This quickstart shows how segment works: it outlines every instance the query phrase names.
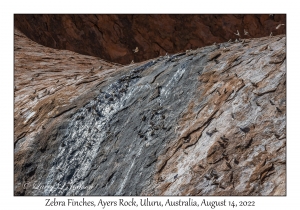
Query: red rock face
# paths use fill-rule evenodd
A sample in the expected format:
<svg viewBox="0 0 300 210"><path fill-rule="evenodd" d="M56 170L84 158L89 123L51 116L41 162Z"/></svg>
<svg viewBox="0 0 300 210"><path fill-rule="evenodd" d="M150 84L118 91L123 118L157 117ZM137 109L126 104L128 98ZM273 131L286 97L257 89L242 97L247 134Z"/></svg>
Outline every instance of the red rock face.
<svg viewBox="0 0 300 210"><path fill-rule="evenodd" d="M88 55L96 56L111 61L123 64L128 64L133 60L137 62L150 59L168 53L175 53L189 49L194 49L216 43L224 42L230 39L234 40L237 38L256 38L265 36L282 34L286 34L286 29L285 25L278 26L286 23L286 15L282 14L268 15L269 14L257 15L216 15L211 14L207 15L15 15L15 26L31 39L43 45L58 49L65 49ZM138 46L139 52L132 51ZM244 30L250 33L244 36ZM240 36L235 35L238 29Z"/></svg>

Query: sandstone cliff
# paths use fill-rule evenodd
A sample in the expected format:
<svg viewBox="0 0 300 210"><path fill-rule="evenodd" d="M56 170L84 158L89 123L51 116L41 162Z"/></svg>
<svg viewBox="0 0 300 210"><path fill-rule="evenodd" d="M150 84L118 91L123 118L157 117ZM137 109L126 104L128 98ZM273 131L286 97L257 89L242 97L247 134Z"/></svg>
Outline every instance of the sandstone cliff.
<svg viewBox="0 0 300 210"><path fill-rule="evenodd" d="M29 40L16 29L15 34L15 164L14 169L15 195L285 195L286 183L286 60L286 35L269 37L245 39L241 42L222 43L172 55L162 56L141 63L123 66L108 62L95 57L87 56L64 50L56 50L44 47Z"/></svg>
<svg viewBox="0 0 300 210"><path fill-rule="evenodd" d="M15 26L31 39L43 45L54 48L71 50L82 54L91 55L122 64L129 64L132 60L139 62L154 58L169 53L177 53L183 51L213 44L215 42L219 43L238 38L256 38L272 35L286 34L286 26L277 26L286 23L286 14L276 14L272 15L266 14L226 15L215 15L211 14L199 15L175 15L171 14L165 15L131 15L127 14L121 15L105 15L101 14L95 15L27 15L15 15ZM139 52L134 53L133 50L138 46ZM241 35L237 37L237 29ZM245 36L244 30L249 33Z"/></svg>

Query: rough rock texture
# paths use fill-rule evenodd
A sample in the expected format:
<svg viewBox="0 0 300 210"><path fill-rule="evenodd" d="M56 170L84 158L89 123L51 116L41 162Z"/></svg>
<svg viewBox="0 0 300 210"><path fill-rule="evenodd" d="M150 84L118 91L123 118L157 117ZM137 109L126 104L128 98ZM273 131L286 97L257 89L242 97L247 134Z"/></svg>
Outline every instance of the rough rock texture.
<svg viewBox="0 0 300 210"><path fill-rule="evenodd" d="M240 15L215 15L211 14L201 15L134 15L71 15L27 15L14 15L15 26L31 39L46 46L59 49L65 49L88 55L97 56L115 62L123 64L128 64L133 60L137 62L146 60L170 53L176 53L213 44L214 42L219 43L238 38L256 38L265 36L269 36L271 32L275 35L286 34L286 29L285 25L275 28L280 24L285 24L286 20L286 14ZM139 52L135 53L132 51L138 46ZM244 35L244 29L249 32L249 35ZM239 30L241 37L234 34Z"/></svg>
<svg viewBox="0 0 300 210"><path fill-rule="evenodd" d="M56 50L39 45L30 40L16 29L14 34L15 40L14 52L15 56L14 88L15 98L15 143L24 136L33 132L39 131L41 127L47 120L63 113L65 109L69 109L69 105L75 106L73 103L74 99L80 96L86 95L90 88L97 83L98 84L101 79L114 72L122 65L104 61L99 58L81 55L67 50ZM108 69L112 69L109 71L104 71ZM37 125L33 124L34 120Z"/></svg>
<svg viewBox="0 0 300 210"><path fill-rule="evenodd" d="M138 64L122 67L94 58L67 51L54 50L34 44L16 30L15 35L15 168L15 195L285 195L286 183L286 91L286 39L284 35L254 39L246 39L242 42L217 44L191 51L161 57ZM98 65L106 66L101 70L95 71ZM94 65L95 72L88 73Z"/></svg>
<svg viewBox="0 0 300 210"><path fill-rule="evenodd" d="M15 169L15 174L21 177L28 173L33 173L35 169L26 167L29 165L27 158L31 155L30 150L41 151L45 151L43 145L30 146L32 140L36 139L36 135L40 133L51 133L52 126L58 123L64 115L64 113L76 108L85 99L99 93L99 90L91 88L107 81L107 77L116 73L121 65L107 62L102 59L94 57L82 55L66 50L56 50L42 46L30 40L17 30L14 31L14 55L15 59L14 84L14 121ZM44 141L47 139L40 139Z"/></svg>

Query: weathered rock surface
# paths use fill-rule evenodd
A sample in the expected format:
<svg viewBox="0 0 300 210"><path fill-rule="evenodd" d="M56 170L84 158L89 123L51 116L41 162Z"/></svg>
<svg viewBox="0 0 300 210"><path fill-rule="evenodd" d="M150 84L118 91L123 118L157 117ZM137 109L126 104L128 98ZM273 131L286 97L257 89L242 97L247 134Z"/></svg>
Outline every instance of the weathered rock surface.
<svg viewBox="0 0 300 210"><path fill-rule="evenodd" d="M269 36L271 32L275 35L286 34L286 29L285 25L280 26L276 29L279 24L286 24L286 14L262 15L215 15L211 14L199 15L175 15L171 14L165 15L126 15L70 15L27 15L15 15L15 26L31 39L46 46L58 49L65 49L88 55L100 57L104 59L123 64L129 64L132 60L138 62L154 58L169 53L177 53L183 51L213 44L215 42L219 43L238 38L255 38ZM139 50L136 54L132 50L138 46ZM239 30L240 37L234 34ZM244 35L244 29L250 34Z"/></svg>
<svg viewBox="0 0 300 210"><path fill-rule="evenodd" d="M285 152L286 144L286 39L284 35L254 39L246 39L242 42L217 44L191 51L156 58L142 63L129 66L117 67L98 59L66 51L48 49L38 45L21 47L31 43L16 31L15 62L15 195L285 195L286 183L285 177L286 173ZM89 74L91 66L106 65L106 69ZM57 90L57 79L64 89ZM51 92L45 96L41 95L44 89ZM31 99L34 94L40 95ZM81 71L76 70L81 66Z"/></svg>
<svg viewBox="0 0 300 210"><path fill-rule="evenodd" d="M14 133L15 155L15 174L22 175L21 171L24 165L31 149L44 151L44 146L31 147L29 142L36 138L35 136L42 132L48 133L52 130L51 124L57 124L64 115L64 113L76 108L84 98L92 96L100 92L91 88L100 83L105 83L109 76L115 74L122 65L104 61L103 59L82 55L66 50L56 50L42 46L30 40L17 30L15 30L14 37L14 54L15 58L14 85L14 125L15 129ZM27 173L32 173L31 168Z"/></svg>
<svg viewBox="0 0 300 210"><path fill-rule="evenodd" d="M14 48L15 60L15 80L14 84L15 100L15 143L25 135L39 130L47 120L62 114L65 110L70 108L69 105L74 106L73 101L79 96L86 95L90 88L103 78L105 74L110 74L116 72L121 65L105 61L99 58L81 55L67 50L56 50L39 45L30 40L17 30L15 30L15 44ZM35 121L38 126L31 124ZM104 71L108 69L112 69L109 71Z"/></svg>

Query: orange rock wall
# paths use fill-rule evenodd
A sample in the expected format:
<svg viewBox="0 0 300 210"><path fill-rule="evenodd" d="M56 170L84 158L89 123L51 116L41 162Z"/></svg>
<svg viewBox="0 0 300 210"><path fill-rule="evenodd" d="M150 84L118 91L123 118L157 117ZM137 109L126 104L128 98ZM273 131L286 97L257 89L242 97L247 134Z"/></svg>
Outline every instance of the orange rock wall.
<svg viewBox="0 0 300 210"><path fill-rule="evenodd" d="M104 15L100 14L96 15L29 15L14 15L16 29L17 28L32 40L46 46L58 49L67 49L78 53L100 57L107 60L123 64L129 64L133 59L135 63L146 60L170 53L175 53L189 49L194 49L213 44L214 42L219 43L238 38L255 38L269 36L271 32L275 35L287 33L285 25L275 28L280 24L285 24L286 20L286 14L238 15L215 15L211 14L201 15L139 15ZM139 52L135 53L132 51L138 46ZM238 29L240 33L240 37L234 34ZM244 34L244 29L249 32L249 36Z"/></svg>

